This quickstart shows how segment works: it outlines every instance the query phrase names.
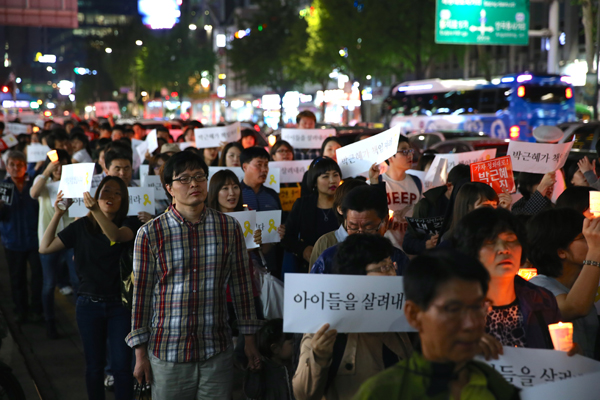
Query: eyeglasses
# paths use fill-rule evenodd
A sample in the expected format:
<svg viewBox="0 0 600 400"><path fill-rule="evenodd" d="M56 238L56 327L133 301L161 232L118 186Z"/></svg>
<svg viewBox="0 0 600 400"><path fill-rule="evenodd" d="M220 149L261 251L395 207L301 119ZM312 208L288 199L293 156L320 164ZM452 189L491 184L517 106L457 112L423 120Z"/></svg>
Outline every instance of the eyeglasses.
<svg viewBox="0 0 600 400"><path fill-rule="evenodd" d="M457 303L448 304L444 305L440 305L430 304L441 312L448 320L452 320L457 321L464 317L470 313L476 317L481 318L485 317L492 308L492 300L486 299L480 303L473 305L468 306L463 304Z"/></svg>
<svg viewBox="0 0 600 400"><path fill-rule="evenodd" d="M289 154L293 152L288 149L280 149L275 152L278 154Z"/></svg>
<svg viewBox="0 0 600 400"><path fill-rule="evenodd" d="M382 225L384 221L382 219L376 228L360 228L349 227L346 221L346 225L345 227L346 231L350 234L357 233L374 234L378 232Z"/></svg>
<svg viewBox="0 0 600 400"><path fill-rule="evenodd" d="M173 181L178 181L182 184L186 185L191 183L192 179L196 182L198 183L202 183L207 181L207 179L206 175L202 174L197 174L199 175L191 176L186 176L173 179Z"/></svg>
<svg viewBox="0 0 600 400"><path fill-rule="evenodd" d="M410 155L414 153L414 149L403 149L405 150L400 150L395 154L400 154L404 156L406 156Z"/></svg>

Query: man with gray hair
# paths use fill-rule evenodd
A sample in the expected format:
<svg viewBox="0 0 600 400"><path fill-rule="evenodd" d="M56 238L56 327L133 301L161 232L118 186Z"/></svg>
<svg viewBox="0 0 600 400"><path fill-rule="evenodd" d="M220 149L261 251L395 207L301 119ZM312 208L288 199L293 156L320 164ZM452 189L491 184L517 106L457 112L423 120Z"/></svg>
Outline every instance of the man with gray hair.
<svg viewBox="0 0 600 400"><path fill-rule="evenodd" d="M25 155L18 151L9 151L7 158L7 178L0 183L0 237L4 246L10 276L12 295L18 322L27 322L31 310L31 319L35 322L42 320L42 303L41 299L43 278L42 269L38 251L38 236L37 232L39 207L38 202L30 197L30 189L33 182L26 174L27 165ZM31 269L30 293L31 299L31 309L28 300L27 275L27 262Z"/></svg>

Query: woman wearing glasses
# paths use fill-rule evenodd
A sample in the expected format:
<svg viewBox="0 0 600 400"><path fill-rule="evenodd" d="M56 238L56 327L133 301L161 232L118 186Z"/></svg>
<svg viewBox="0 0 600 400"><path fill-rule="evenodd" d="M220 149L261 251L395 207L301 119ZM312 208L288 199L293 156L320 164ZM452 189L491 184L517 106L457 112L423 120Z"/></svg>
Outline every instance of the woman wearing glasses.
<svg viewBox="0 0 600 400"><path fill-rule="evenodd" d="M341 171L337 163L332 159L325 157L320 157L313 161L307 173L307 180L311 193L298 199L295 203L287 219L285 235L281 243L285 250L294 255L294 261L289 257L285 258L283 268L284 272L307 272L309 262L314 244L322 235L338 229L339 225L335 210L332 209L334 196L342 178Z"/></svg>
<svg viewBox="0 0 600 400"><path fill-rule="evenodd" d="M555 296L549 291L526 281L517 275L520 267L526 261L523 246L526 242L526 234L523 225L510 211L500 208L483 207L467 214L459 221L453 233L453 241L457 249L478 259L487 269L491 277L488 296L492 303L492 309L487 315L486 332L493 336L504 346L554 349L548 329L548 324L560 322L561 316Z"/></svg>

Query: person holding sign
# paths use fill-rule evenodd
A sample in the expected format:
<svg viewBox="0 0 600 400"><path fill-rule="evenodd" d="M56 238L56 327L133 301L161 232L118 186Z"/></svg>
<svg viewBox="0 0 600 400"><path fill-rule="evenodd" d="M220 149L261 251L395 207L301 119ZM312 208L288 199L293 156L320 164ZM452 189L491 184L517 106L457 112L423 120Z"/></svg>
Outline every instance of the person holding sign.
<svg viewBox="0 0 600 400"><path fill-rule="evenodd" d="M175 203L166 212L138 230L134 251L134 287L131 331L126 340L130 347L135 348L136 360L134 375L138 381L152 383L152 398L156 400L187 398L210 398L227 399L231 397L233 372L233 348L227 314L225 287L229 284L241 334L245 335L245 350L251 370L259 368L260 357L254 341L254 334L260 325L254 307L248 257L242 229L234 218L206 207L208 167L202 157L187 151L183 151L171 157L164 166L163 175L165 186Z"/></svg>
<svg viewBox="0 0 600 400"><path fill-rule="evenodd" d="M518 190L524 196L513 205L512 210L514 214L534 215L552 206L552 201L553 189L556 182L556 176L555 172L546 173L545 175L524 172L520 172L518 178Z"/></svg>
<svg viewBox="0 0 600 400"><path fill-rule="evenodd" d="M337 230L340 224L336 216L336 211L332 208L334 195L342 178L340 168L334 160L326 157L320 157L313 161L308 171L307 182L312 194L301 197L295 202L286 222L285 235L282 240L282 246L295 256L295 262L283 266L284 272L308 272L310 258L315 242L325 234Z"/></svg>
<svg viewBox="0 0 600 400"><path fill-rule="evenodd" d="M26 172L27 165L25 154L15 150L10 150L7 154L6 169L9 176L1 183L7 197L0 201L0 237L4 247L10 278L12 297L18 322L26 323L30 316L33 321L42 321L42 268L38 251L38 236L37 232L39 205L38 201L29 196L32 183ZM29 305L27 270L28 262L31 269L30 291L31 303Z"/></svg>
<svg viewBox="0 0 600 400"><path fill-rule="evenodd" d="M385 182L389 209L394 212L390 230L391 237L395 247L402 248L403 241L408 225L404 218L413 216L413 206L420 200L422 191L422 183L418 178L405 172L412 167L413 155L414 151L410 146L408 139L404 135L399 135L398 150L396 154L388 160L389 168L382 176L383 181Z"/></svg>
<svg viewBox="0 0 600 400"><path fill-rule="evenodd" d="M89 399L103 398L104 386L104 369L106 362L106 351L110 352L111 370L114 377L115 399L131 399L133 395L132 355L124 340L128 333L131 322L131 312L122 304L120 262L123 251L134 238L136 232L140 225L136 218L127 216L129 204L127 187L119 177L107 176L100 183L93 198L88 192L83 193L85 206L90 210L87 216L72 223L56 235L56 231L63 216L68 211L59 209L58 204L63 198L61 190L54 205L55 213L40 243L40 253L49 254L72 248L74 249L75 262L81 279L76 307L76 317L83 345L86 362L86 387Z"/></svg>
<svg viewBox="0 0 600 400"><path fill-rule="evenodd" d="M79 282L73 257L74 253L73 248L50 254L40 254L43 271L43 280L42 299L47 338L55 339L59 337L56 328L54 306L54 293L61 266L65 261L68 267L70 280L73 289L77 294ZM55 201L63 165L71 164L71 158L66 151L59 149L57 153L58 160L54 162L47 160L43 173L36 177L30 191L31 198L38 200L39 205L38 232L40 243L48 226L54 215L54 201ZM63 230L75 220L65 213L59 222L58 229Z"/></svg>
<svg viewBox="0 0 600 400"><path fill-rule="evenodd" d="M329 324L325 324L314 334L304 334L301 343L298 367L293 379L294 393L297 400L312 399L350 399L356 392L364 381L401 360L406 360L412 352L412 346L406 333L391 332L387 333L362 333L340 334L334 329L329 329ZM334 260L334 273L344 275L395 276L397 267L391 258L394 248L389 240L380 236L365 234L357 234L350 237L341 244Z"/></svg>
<svg viewBox="0 0 600 400"><path fill-rule="evenodd" d="M486 314L489 307L486 297L490 277L487 271L476 259L454 251L437 251L420 255L412 261L405 272L404 281L406 304L404 313L409 323L418 330L422 350L413 352L411 357L384 371L364 383L354 398L358 400L399 399L487 399L508 400L519 399L518 389L506 381L503 376L491 366L473 359L481 350L481 340L484 336Z"/></svg>
<svg viewBox="0 0 600 400"><path fill-rule="evenodd" d="M488 296L492 301L492 308L487 316L486 332L494 336L503 346L554 349L547 326L560 321L561 317L555 296L547 290L525 280L517 275L520 267L525 261L522 243L527 243L525 228L517 217L507 210L484 207L466 214L458 223L453 233L453 243L457 249L467 254L478 258L488 271L491 277L490 287Z"/></svg>
<svg viewBox="0 0 600 400"><path fill-rule="evenodd" d="M538 275L532 278L530 282L547 289L555 295L562 318L562 322L573 322L573 341L581 347L585 356L598 359L598 355L594 354L599 325L597 313L594 303L600 281L600 219L588 219L575 210L562 208L543 211L527 222L527 230L530 247L528 255L533 267L537 268Z"/></svg>

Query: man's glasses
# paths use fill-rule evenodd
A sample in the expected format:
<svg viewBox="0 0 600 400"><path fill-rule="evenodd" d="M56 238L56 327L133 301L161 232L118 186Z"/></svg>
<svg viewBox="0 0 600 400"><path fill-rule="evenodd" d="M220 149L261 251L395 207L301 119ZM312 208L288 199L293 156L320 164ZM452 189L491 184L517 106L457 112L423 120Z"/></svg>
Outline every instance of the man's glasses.
<svg viewBox="0 0 600 400"><path fill-rule="evenodd" d="M197 174L199 175L191 176L186 176L173 179L173 181L178 181L182 184L186 185L191 183L192 179L196 182L198 183L202 183L207 181L207 179L206 175L202 174Z"/></svg>
<svg viewBox="0 0 600 400"><path fill-rule="evenodd" d="M397 151L397 154L402 154L400 155L406 156L410 155L414 153L414 149L404 149L406 150L401 150Z"/></svg>
<svg viewBox="0 0 600 400"><path fill-rule="evenodd" d="M381 221L377 227L373 228L363 228L357 227L359 228L352 227L347 225L347 222L345 228L347 232L347 233L352 234L357 233L374 234L378 232L382 225L384 221L385 220L381 220Z"/></svg>

